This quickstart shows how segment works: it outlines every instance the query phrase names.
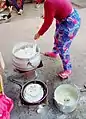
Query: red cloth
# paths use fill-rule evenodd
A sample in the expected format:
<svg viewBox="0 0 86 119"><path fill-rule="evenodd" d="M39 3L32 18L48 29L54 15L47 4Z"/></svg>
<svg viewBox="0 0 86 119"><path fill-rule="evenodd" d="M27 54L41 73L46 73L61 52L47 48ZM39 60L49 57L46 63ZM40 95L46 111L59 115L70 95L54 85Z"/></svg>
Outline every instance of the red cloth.
<svg viewBox="0 0 86 119"><path fill-rule="evenodd" d="M45 0L44 5L44 22L42 26L39 31L38 30L39 35L43 35L48 29L52 23L54 18L56 18L56 20L60 21L65 18L71 13L72 9L72 5L70 0Z"/></svg>
<svg viewBox="0 0 86 119"><path fill-rule="evenodd" d="M0 119L10 119L10 113L13 107L13 101L5 95L4 94L0 94Z"/></svg>

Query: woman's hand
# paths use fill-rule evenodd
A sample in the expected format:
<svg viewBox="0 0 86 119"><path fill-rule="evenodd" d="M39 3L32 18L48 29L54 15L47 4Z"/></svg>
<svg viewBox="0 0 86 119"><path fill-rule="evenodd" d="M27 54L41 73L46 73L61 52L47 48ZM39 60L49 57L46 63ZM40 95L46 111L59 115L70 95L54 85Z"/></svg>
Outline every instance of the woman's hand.
<svg viewBox="0 0 86 119"><path fill-rule="evenodd" d="M38 40L40 37L41 36L37 33L36 35L35 33L34 40Z"/></svg>

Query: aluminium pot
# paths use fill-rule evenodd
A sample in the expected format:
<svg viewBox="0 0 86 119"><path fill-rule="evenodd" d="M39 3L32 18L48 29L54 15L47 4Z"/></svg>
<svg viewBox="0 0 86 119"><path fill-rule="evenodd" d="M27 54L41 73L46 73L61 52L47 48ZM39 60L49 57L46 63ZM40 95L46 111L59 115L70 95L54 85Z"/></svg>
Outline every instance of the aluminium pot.
<svg viewBox="0 0 86 119"><path fill-rule="evenodd" d="M13 49L12 52L12 63L16 68L17 69L21 71L28 71L36 69L39 65L41 61L40 50L40 48L36 45L33 43L23 42L19 42L21 43L16 44ZM20 57L15 55L16 53L17 52L22 49L27 48L28 48L31 47L33 52L32 53L31 55L27 55L27 57L22 57L24 56Z"/></svg>
<svg viewBox="0 0 86 119"><path fill-rule="evenodd" d="M69 84L63 84L59 86L55 89L54 96L54 100L55 104L57 107L57 109L58 107L60 111L64 113L69 113L73 112L76 108L79 100L79 90L78 92L77 87Z"/></svg>

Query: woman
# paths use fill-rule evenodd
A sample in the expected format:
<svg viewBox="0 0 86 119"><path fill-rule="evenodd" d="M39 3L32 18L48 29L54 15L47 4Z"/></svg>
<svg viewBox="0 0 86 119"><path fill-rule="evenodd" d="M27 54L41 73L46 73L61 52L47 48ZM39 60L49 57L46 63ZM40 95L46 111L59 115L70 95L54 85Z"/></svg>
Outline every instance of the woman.
<svg viewBox="0 0 86 119"><path fill-rule="evenodd" d="M35 40L39 39L40 37L41 36L48 30L52 23L54 18L56 19L56 27L54 39L54 44L52 52L46 52L45 55L51 57L55 58L59 55L62 61L63 65L63 71L58 73L57 75L63 79L65 79L69 77L72 72L72 65L71 65L69 49L72 42L77 32L80 27L80 17L76 9L73 9L73 7L70 1L71 0L45 0L44 5L44 22L42 26L34 37Z"/></svg>

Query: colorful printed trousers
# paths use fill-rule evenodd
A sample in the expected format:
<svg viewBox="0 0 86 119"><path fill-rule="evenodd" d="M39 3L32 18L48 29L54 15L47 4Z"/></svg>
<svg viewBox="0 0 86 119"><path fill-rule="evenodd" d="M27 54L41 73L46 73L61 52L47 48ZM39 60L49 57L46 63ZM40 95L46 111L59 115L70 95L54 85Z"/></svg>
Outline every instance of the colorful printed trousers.
<svg viewBox="0 0 86 119"><path fill-rule="evenodd" d="M69 49L72 41L77 33L78 29L79 31L80 25L81 20L79 15L77 11L74 9L74 12L69 15L68 17L63 20L62 21L62 22L58 24L57 22L56 25L56 29L54 39L54 43L53 52L57 54L59 53L60 57L62 61L64 70L71 70L72 68L71 62L70 60L70 56Z"/></svg>

